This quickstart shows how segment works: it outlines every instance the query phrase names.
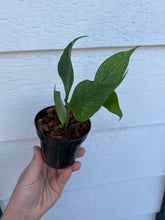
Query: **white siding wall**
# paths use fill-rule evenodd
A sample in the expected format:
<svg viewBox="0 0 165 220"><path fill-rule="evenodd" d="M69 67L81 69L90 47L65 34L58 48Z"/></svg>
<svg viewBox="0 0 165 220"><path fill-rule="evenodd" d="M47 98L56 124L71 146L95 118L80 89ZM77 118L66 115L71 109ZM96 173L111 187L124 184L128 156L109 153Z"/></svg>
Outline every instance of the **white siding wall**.
<svg viewBox="0 0 165 220"><path fill-rule="evenodd" d="M117 90L124 115L121 121L115 116L102 109L92 118L92 130L84 145L86 149L86 155L82 160L82 168L79 173L75 173L65 189L62 197L56 205L42 218L43 220L54 219L62 220L66 219L79 220L89 219L100 220L118 219L125 220L154 220L155 213L159 210L165 186L165 100L164 96L165 90L165 1L146 0L142 1L132 0L123 1L119 0L110 1L104 0L65 1L63 0L51 1L0 0L0 7L0 111L0 199L5 207L20 174L32 158L32 146L40 143L35 133L33 122L34 115L42 108L53 104L52 92L55 82L61 91L63 87L57 73L57 64L63 48L74 38L81 35L89 35L89 38L82 39L77 42L73 51L72 57L75 73L75 85L84 79L93 79L95 73L101 62L109 56L119 51L128 49L136 45L143 45L132 55L129 67L129 72L123 83Z"/></svg>

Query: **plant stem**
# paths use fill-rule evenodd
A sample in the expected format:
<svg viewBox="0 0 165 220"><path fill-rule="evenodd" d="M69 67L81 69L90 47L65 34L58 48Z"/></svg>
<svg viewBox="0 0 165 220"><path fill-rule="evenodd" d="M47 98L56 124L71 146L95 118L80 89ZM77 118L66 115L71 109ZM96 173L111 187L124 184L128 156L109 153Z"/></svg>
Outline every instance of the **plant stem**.
<svg viewBox="0 0 165 220"><path fill-rule="evenodd" d="M67 128L69 121L69 111L68 102L65 102L66 106L65 104L67 112L67 118L65 126L65 128Z"/></svg>

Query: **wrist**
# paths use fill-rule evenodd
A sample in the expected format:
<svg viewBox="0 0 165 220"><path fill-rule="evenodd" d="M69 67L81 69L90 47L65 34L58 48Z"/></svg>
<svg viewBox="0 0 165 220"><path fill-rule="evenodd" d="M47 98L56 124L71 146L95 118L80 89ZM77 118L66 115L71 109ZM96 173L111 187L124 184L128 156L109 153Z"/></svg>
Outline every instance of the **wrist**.
<svg viewBox="0 0 165 220"><path fill-rule="evenodd" d="M13 207L9 205L8 205L2 216L1 220L9 220L13 219L11 220L16 220L20 219L21 220L25 220L23 211L20 209L16 209Z"/></svg>
<svg viewBox="0 0 165 220"><path fill-rule="evenodd" d="M8 205L2 216L1 220L12 220L10 219L15 220L39 220L39 218L35 219L37 218L33 218L28 215L25 210L22 209L14 206L15 205L9 204Z"/></svg>

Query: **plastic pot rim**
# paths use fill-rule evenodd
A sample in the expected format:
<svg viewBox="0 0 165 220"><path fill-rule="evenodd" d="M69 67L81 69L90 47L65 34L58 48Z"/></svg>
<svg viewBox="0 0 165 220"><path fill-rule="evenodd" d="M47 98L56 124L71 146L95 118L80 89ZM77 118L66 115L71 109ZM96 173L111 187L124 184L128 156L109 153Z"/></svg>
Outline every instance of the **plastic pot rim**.
<svg viewBox="0 0 165 220"><path fill-rule="evenodd" d="M86 134L80 137L80 138L68 140L61 140L53 138L50 137L42 133L38 128L36 124L37 122L37 116L43 111L51 107L56 107L54 106L49 106L47 107L46 107L40 110L35 116L34 120L34 124L38 132L42 134L43 137L49 140L53 141L53 140L60 143L63 143L68 142L66 143L76 142L82 139L83 139L83 137L87 136L89 132L91 129L91 121L90 119L86 120L89 122L89 129L86 133Z"/></svg>

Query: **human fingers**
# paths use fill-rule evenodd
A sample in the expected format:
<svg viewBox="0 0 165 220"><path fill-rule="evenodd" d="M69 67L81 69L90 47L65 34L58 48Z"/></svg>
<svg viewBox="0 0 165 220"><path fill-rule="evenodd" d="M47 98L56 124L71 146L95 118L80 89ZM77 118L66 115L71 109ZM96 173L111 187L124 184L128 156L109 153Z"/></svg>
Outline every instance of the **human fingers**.
<svg viewBox="0 0 165 220"><path fill-rule="evenodd" d="M52 175L52 171L50 176L54 178L50 178L50 180L52 188L54 188L55 191L58 192L59 197L60 196L65 185L68 181L70 178L72 174L72 172L80 170L81 164L79 161L75 161L77 162L74 162L72 166L62 169L55 170L55 172L53 176ZM52 168L51 171L53 170Z"/></svg>
<svg viewBox="0 0 165 220"><path fill-rule="evenodd" d="M80 170L81 166L81 165L80 161L75 161L71 167L73 172L76 171Z"/></svg>
<svg viewBox="0 0 165 220"><path fill-rule="evenodd" d="M75 161L77 162L74 162L72 166L59 170L56 171L58 175L57 176L57 184L62 188L63 188L70 178L72 174L72 172L80 170L81 166L81 163L79 161Z"/></svg>
<svg viewBox="0 0 165 220"><path fill-rule="evenodd" d="M61 170L59 170L61 171L57 173L61 173L56 177L56 181L58 188L59 186L59 191L63 192L62 191L65 185L68 181L70 178L72 174L72 170L71 166L66 168L65 168Z"/></svg>
<svg viewBox="0 0 165 220"><path fill-rule="evenodd" d="M45 167L43 166L48 172L48 178L50 178L55 175L59 176L64 170L65 169L57 169L59 170L49 167L44 163ZM79 162L74 162L72 166L73 170L74 171L79 170L81 166L81 163ZM85 149L82 147L80 147L79 152L78 150L77 158L79 158L83 156L84 156L85 152Z"/></svg>
<svg viewBox="0 0 165 220"><path fill-rule="evenodd" d="M68 168L62 169L56 169L49 167L48 168L48 177L50 180L56 178L60 178L58 177L62 175L61 174L65 176L66 175L65 170ZM71 166L71 168L73 172L76 171L80 170L81 166L81 163L79 161L75 161ZM85 149L83 147L79 147L81 148L79 149L77 157L79 158L83 156L85 153ZM69 177L70 179L70 176Z"/></svg>
<svg viewBox="0 0 165 220"><path fill-rule="evenodd" d="M85 148L81 147L80 148L78 152L77 157L78 158L79 158L83 156L84 156L85 152Z"/></svg>

